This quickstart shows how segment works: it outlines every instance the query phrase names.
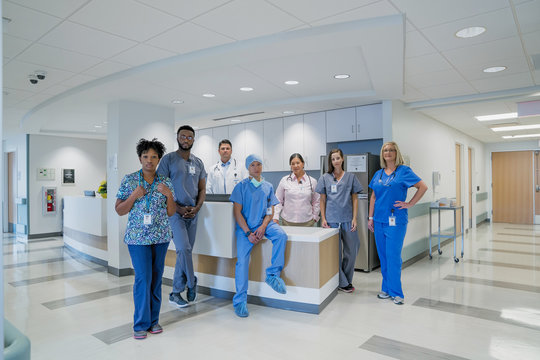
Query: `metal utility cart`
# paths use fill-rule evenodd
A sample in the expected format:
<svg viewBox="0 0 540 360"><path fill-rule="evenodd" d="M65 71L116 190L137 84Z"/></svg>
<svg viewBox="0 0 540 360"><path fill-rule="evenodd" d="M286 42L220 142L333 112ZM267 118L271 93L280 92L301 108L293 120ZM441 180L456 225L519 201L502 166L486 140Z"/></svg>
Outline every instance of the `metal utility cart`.
<svg viewBox="0 0 540 360"><path fill-rule="evenodd" d="M431 248L432 250L432 237L438 237L438 251L439 255L442 254L441 245L441 238L452 238L454 247L454 261L459 263L459 259L456 255L456 238L457 232L456 225L457 215L456 213L459 209L461 212L461 235L462 241L461 254L461 258L463 258L464 252L464 221L463 206L430 206L429 211L429 258L432 259ZM453 211L454 227L453 235L441 234L441 211L446 210ZM433 234L432 229L432 210L437 210L438 214L438 232L435 234Z"/></svg>

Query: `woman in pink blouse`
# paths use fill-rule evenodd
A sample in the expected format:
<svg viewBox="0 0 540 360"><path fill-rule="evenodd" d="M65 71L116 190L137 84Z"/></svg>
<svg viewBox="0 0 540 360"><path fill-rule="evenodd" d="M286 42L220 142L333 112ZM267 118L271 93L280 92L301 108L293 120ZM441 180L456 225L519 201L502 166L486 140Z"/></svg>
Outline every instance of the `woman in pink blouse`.
<svg viewBox="0 0 540 360"><path fill-rule="evenodd" d="M286 226L312 226L319 220L320 204L320 194L316 193L315 189L318 181L304 172L304 158L298 153L293 153L290 158L289 163L291 167L291 174L283 177L280 182L276 190L276 196L280 202L274 209L274 222L278 223L281 215L282 224Z"/></svg>

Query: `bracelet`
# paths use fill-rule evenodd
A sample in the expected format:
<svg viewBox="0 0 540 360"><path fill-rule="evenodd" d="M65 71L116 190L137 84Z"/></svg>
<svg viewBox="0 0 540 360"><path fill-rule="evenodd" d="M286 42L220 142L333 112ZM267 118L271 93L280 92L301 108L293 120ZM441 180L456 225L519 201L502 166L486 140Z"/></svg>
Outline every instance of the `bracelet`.
<svg viewBox="0 0 540 360"><path fill-rule="evenodd" d="M368 217L368 220L373 220L373 217Z"/></svg>

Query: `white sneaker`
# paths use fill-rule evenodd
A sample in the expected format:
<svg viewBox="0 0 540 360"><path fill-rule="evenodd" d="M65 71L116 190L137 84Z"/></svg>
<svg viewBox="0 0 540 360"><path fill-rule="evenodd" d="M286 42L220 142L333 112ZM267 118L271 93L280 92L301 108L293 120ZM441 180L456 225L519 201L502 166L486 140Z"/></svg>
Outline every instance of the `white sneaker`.
<svg viewBox="0 0 540 360"><path fill-rule="evenodd" d="M380 299L386 299L390 298L390 295L387 293L383 291L382 291L376 296Z"/></svg>
<svg viewBox="0 0 540 360"><path fill-rule="evenodd" d="M393 300L394 304L399 305L403 305L404 303L404 299L400 297L396 296Z"/></svg>

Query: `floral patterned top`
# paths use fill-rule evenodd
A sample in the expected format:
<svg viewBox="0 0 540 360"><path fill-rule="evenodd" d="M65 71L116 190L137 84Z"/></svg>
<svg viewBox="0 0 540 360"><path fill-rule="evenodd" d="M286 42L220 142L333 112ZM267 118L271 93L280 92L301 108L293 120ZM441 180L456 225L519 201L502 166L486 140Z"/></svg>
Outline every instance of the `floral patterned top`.
<svg viewBox="0 0 540 360"><path fill-rule="evenodd" d="M140 198L135 201L129 213L127 227L125 233L124 242L129 245L151 245L155 244L166 243L172 240L172 233L167 212L167 198L157 190L157 184L163 183L172 190L174 198L174 191L170 179L156 173L156 178L151 186L144 179L141 170L124 176L116 196L119 199L126 200L137 187L140 183L146 189L147 195ZM152 215L152 221L150 225L144 225L144 214L148 213ZM147 211L147 203L149 209Z"/></svg>

